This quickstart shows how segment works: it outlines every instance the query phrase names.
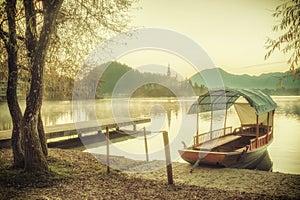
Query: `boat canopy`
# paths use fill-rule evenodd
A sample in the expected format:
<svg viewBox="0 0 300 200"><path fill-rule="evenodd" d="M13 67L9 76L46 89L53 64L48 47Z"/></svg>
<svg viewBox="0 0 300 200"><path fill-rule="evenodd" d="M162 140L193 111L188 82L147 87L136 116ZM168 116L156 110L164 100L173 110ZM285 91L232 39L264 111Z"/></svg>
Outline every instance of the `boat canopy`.
<svg viewBox="0 0 300 200"><path fill-rule="evenodd" d="M254 109L257 115L261 115L267 113L276 109L277 105L270 96L266 94L259 90L241 89L219 89L215 90L209 90L206 94L199 96L198 100L192 104L190 108L188 113L192 114L192 113L212 111L213 110L224 110L230 108L236 101L240 97L244 97L252 108Z"/></svg>

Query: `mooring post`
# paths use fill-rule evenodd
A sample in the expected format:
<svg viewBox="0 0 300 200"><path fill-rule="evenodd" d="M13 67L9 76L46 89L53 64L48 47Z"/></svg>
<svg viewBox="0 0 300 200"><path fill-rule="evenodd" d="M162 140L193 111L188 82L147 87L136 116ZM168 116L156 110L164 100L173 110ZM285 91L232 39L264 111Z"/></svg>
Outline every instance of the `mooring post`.
<svg viewBox="0 0 300 200"><path fill-rule="evenodd" d="M110 158L109 153L109 129L106 125L106 154L107 152L106 158L107 172L108 175L110 172L110 161L109 156Z"/></svg>
<svg viewBox="0 0 300 200"><path fill-rule="evenodd" d="M133 131L136 131L136 124L134 122L133 127Z"/></svg>
<svg viewBox="0 0 300 200"><path fill-rule="evenodd" d="M148 163L149 159L148 150L147 139L146 132L146 128L145 127L143 128L144 134L144 140L145 146L146 160Z"/></svg>
<svg viewBox="0 0 300 200"><path fill-rule="evenodd" d="M166 161L166 167L167 171L168 183L170 185L174 185L173 178L172 169L172 165L170 151L169 141L168 137L168 133L167 131L163 131L163 137L165 153Z"/></svg>

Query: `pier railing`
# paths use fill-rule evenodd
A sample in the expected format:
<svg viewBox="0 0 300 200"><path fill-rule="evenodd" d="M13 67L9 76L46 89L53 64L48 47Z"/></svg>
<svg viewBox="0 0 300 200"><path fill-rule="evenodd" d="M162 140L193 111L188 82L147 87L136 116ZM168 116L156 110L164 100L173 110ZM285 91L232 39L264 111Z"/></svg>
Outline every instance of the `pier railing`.
<svg viewBox="0 0 300 200"><path fill-rule="evenodd" d="M194 136L194 146L196 146L205 142L206 141L207 141L221 137L232 133L232 126L224 128L223 128L207 132L199 134L199 135Z"/></svg>

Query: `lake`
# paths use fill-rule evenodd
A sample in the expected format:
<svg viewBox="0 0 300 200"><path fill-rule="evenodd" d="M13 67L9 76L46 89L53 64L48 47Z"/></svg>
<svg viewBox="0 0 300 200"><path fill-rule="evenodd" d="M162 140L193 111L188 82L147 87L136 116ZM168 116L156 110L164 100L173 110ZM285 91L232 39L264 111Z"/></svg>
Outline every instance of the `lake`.
<svg viewBox="0 0 300 200"><path fill-rule="evenodd" d="M149 98L143 99L130 99L130 101L121 98L113 101L110 99L102 99L84 102L83 107L76 108L72 109L72 101L44 101L42 111L43 119L45 126L50 125L68 123L73 122L74 118L78 121L92 120L94 113L98 120L106 118L131 117L151 117L151 123L137 126L137 130L142 130L145 125L146 130L151 132L147 137L150 160L157 159L164 159L163 141L161 131L168 131L171 151L171 156L173 161L182 161L179 156L177 150L183 147L182 141L188 145L192 143L192 139L196 131L196 115L190 115L186 114L190 105L195 101L196 97L193 99L180 99L179 101L175 98L159 98L153 99ZM273 96L274 101L279 105L275 113L274 136L274 140L268 149L273 165L273 171L277 171L287 173L300 174L300 96ZM112 144L110 153L118 155L141 160L145 160L144 138L142 134L138 134L132 139ZM0 130L12 129L10 117L6 103L0 102ZM204 113L200 115L200 132L204 132L209 130L210 118L210 113ZM239 126L239 121L233 108L228 111L227 125ZM105 153L105 147L103 146L98 148L88 149L89 152ZM25 102L21 102L21 107L24 109ZM133 129L131 127L125 127L125 130ZM222 119L221 121L216 123L223 123Z"/></svg>

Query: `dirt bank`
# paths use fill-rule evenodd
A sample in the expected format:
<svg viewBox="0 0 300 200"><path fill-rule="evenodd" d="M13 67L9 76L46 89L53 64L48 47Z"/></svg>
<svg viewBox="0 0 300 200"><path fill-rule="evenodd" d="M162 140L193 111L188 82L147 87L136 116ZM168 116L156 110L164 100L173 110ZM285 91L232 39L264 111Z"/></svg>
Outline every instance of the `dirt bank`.
<svg viewBox="0 0 300 200"><path fill-rule="evenodd" d="M39 177L31 177L18 170L13 170L9 168L11 161L11 150L0 150L0 199L297 199L300 194L300 176L269 172L229 169L196 168L192 174L189 173L190 165L177 163L173 164L173 171L176 188L176 190L172 190L167 183L165 167L157 171L148 173L118 172L113 169L109 175L106 174L106 166L102 164L90 154L74 150L50 149L49 163L52 172L48 175ZM136 163L132 161L118 157L112 159L113 163L119 161L138 168L147 167L149 166L143 162ZM157 165L157 162L151 162L151 165Z"/></svg>

